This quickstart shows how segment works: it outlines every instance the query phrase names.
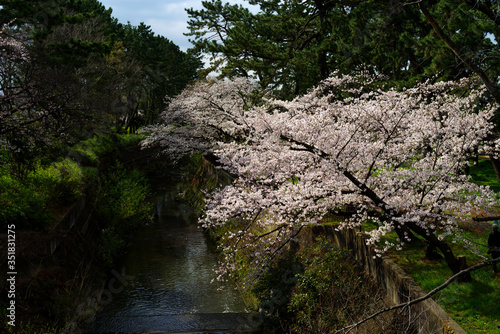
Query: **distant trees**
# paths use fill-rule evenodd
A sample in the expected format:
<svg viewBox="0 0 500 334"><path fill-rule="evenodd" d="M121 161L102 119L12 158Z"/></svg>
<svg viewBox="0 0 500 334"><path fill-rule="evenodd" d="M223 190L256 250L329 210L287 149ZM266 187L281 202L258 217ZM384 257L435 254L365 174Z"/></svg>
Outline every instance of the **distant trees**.
<svg viewBox="0 0 500 334"><path fill-rule="evenodd" d="M181 52L178 46L164 37L155 35L148 26L142 23L135 27L129 24L119 26L117 33L118 39L122 46L122 51L127 57L128 64L135 63L134 74L124 76L130 86L122 94L122 99L128 106L128 112L124 122L125 128L136 127L140 124L133 124L139 110L144 114L142 125L154 122L159 113L164 110L166 103L166 98L174 96L180 93L190 81L198 78L198 71L202 65L201 61L197 55L191 52Z"/></svg>
<svg viewBox="0 0 500 334"><path fill-rule="evenodd" d="M155 35L148 26L142 24L138 27L120 24L111 15L111 11L95 0L52 0L37 2L7 0L1 2L0 23L12 22L2 33L5 39L11 41L15 40L23 45L23 52L30 57L15 59L8 55L8 49L0 50L3 62L2 71L7 71L2 82L2 115L40 115L28 122L18 122L18 129L8 128L3 118L0 132L3 159L23 163L33 159L42 151L56 153L56 148L102 131L134 131L140 125L153 122L158 114L165 107L164 98L179 93L188 82L196 78L201 62L195 54L182 52L178 47L164 37Z"/></svg>

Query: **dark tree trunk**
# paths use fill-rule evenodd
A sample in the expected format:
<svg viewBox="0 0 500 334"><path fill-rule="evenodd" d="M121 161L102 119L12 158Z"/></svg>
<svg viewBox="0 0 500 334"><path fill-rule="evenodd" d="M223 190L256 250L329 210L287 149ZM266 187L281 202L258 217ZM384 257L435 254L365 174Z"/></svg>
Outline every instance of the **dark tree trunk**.
<svg viewBox="0 0 500 334"><path fill-rule="evenodd" d="M500 184L500 160L491 156L490 155L490 160L494 169L495 174Z"/></svg>
<svg viewBox="0 0 500 334"><path fill-rule="evenodd" d="M422 237L432 246L429 247L438 248L443 255L448 267L452 270L453 274L456 274L462 270L467 268L463 261L462 262L454 255L452 250L448 244L444 241L438 239L436 235L432 233L428 233L426 229L421 227L414 223L410 222L407 224L409 228ZM461 281L467 281L471 280L470 274L465 275Z"/></svg>
<svg viewBox="0 0 500 334"><path fill-rule="evenodd" d="M435 261L443 258L437 251L437 247L433 244L429 242L427 243L426 252L426 259Z"/></svg>

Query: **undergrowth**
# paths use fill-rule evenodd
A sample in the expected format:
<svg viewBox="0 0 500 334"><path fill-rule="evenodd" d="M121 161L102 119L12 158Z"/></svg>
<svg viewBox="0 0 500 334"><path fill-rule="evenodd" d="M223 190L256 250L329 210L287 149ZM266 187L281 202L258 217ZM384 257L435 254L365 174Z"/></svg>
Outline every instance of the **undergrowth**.
<svg viewBox="0 0 500 334"><path fill-rule="evenodd" d="M377 310L384 307L384 292L359 269L347 250L336 248L328 238L318 237L312 246L305 247L297 251L292 250L278 260L260 277L252 291L260 301L259 310L262 317L262 333L335 333L370 315ZM390 334L416 333L411 320L405 313L389 313L357 328L351 333Z"/></svg>
<svg viewBox="0 0 500 334"><path fill-rule="evenodd" d="M42 230L49 229L59 218L65 207L69 206L82 196L90 181L96 178L99 158L138 143L142 137L138 135L126 135L114 134L96 136L91 139L81 142L70 148L66 157L62 157L50 163L46 163L43 157L33 163L29 170L23 170L22 174L16 173L19 169L14 164L2 163L0 169L0 225L4 227L10 224L15 224L16 229L27 229Z"/></svg>
<svg viewBox="0 0 500 334"><path fill-rule="evenodd" d="M121 163L117 162L98 178L98 184L94 195L95 201L95 209L102 231L99 253L105 265L111 265L118 254L118 252L124 248L131 237L134 230L143 224L151 221L152 204L147 200L150 193L150 186L146 177L138 169L127 169Z"/></svg>
<svg viewBox="0 0 500 334"><path fill-rule="evenodd" d="M55 212L56 208L72 204L84 192L84 187L92 172L84 169L71 159L66 158L46 166L38 165L24 177L18 177L10 173L8 168L0 168L0 224L4 226L15 223L17 229L47 229L56 219Z"/></svg>

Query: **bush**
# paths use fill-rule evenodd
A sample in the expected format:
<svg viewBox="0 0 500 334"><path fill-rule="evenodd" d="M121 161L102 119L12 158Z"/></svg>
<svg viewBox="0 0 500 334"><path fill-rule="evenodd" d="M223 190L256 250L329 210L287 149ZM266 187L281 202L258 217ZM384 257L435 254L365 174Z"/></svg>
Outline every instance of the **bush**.
<svg viewBox="0 0 500 334"><path fill-rule="evenodd" d="M318 239L318 244L314 247L302 250L299 258L305 267L303 273L297 275L297 284L289 302L289 311L294 314L294 320L291 327L294 332L308 333L313 332L326 333L335 328L339 329L350 324L353 320L364 315L369 308L370 296L377 295L375 286L364 279L352 260L351 261L346 250L336 248L323 239Z"/></svg>
<svg viewBox="0 0 500 334"><path fill-rule="evenodd" d="M17 177L10 173L5 169L0 170L0 217L1 223L5 225L15 223L17 229L29 228L42 229L48 227L55 219L55 215L51 212L55 207L64 206L71 204L81 196L83 192L87 178L86 174L82 168L75 162L68 158L53 163L47 167L42 166L39 164L23 178Z"/></svg>
<svg viewBox="0 0 500 334"><path fill-rule="evenodd" d="M44 228L48 226L53 219L53 217L47 209L47 205L45 196L41 190L14 177L6 173L2 169L0 176L0 224L4 227L10 224L16 224L16 229L31 228Z"/></svg>
<svg viewBox="0 0 500 334"><path fill-rule="evenodd" d="M119 163L118 163L98 179L97 202L98 203L97 210L98 214L107 221L107 225L120 228L119 225L129 225L139 221L143 221L150 215L151 205L147 200L149 193L149 187L147 179L142 173L135 169L130 171L125 168Z"/></svg>
<svg viewBox="0 0 500 334"><path fill-rule="evenodd" d="M87 176L82 168L73 160L67 158L63 160L56 162L45 168L38 168L34 171L28 174L27 180L30 185L41 191L48 202L53 205L67 205L72 203L78 199L82 194L87 180Z"/></svg>
<svg viewBox="0 0 500 334"><path fill-rule="evenodd" d="M118 151L122 148L137 144L143 137L139 135L123 135L114 134L98 136L75 145L64 159L45 165L41 164L42 158L23 173L17 173L13 170L19 166L4 165L0 170L0 225L4 226L15 223L17 229L43 229L48 227L56 218L54 213L57 208L67 206L75 202L83 193L89 179L95 177L97 165L100 157ZM124 185L117 185L129 193L123 195L128 199L120 204L122 209L112 208L116 212L120 211L122 215L127 215L124 211L134 212L134 215L138 213L135 208L139 206L136 195L140 195L141 187L137 190L131 190ZM82 165L89 166L95 167L82 167Z"/></svg>
<svg viewBox="0 0 500 334"><path fill-rule="evenodd" d="M96 194L96 211L102 224L104 232L103 231L101 243L103 248L100 253L105 255L105 260L109 262L114 255L124 246L131 232L143 223L151 219L152 204L147 200L149 195L149 185L145 176L137 170L128 170L118 163L112 167L99 178Z"/></svg>
<svg viewBox="0 0 500 334"><path fill-rule="evenodd" d="M68 154L72 159L85 166L98 166L99 158L112 153L124 148L138 144L144 137L142 135L134 134L107 134L105 135L97 135L90 139L83 141L72 147Z"/></svg>

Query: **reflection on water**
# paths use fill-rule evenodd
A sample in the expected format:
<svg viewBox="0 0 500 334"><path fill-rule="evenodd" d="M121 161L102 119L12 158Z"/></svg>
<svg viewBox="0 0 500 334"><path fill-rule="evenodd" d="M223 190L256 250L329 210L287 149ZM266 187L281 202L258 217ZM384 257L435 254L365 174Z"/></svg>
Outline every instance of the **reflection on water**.
<svg viewBox="0 0 500 334"><path fill-rule="evenodd" d="M175 185L168 185L159 186L153 199L158 217L158 223L141 229L137 233L133 242L127 250L117 267L123 268L129 280L122 292L112 295L112 300L102 307L87 333L149 332L190 331L234 329L245 329L253 326L249 323L250 317L237 291L228 287L219 292L217 283L210 283L216 276L213 269L217 262L214 245L209 241L198 226L189 207L175 198L180 189Z"/></svg>

